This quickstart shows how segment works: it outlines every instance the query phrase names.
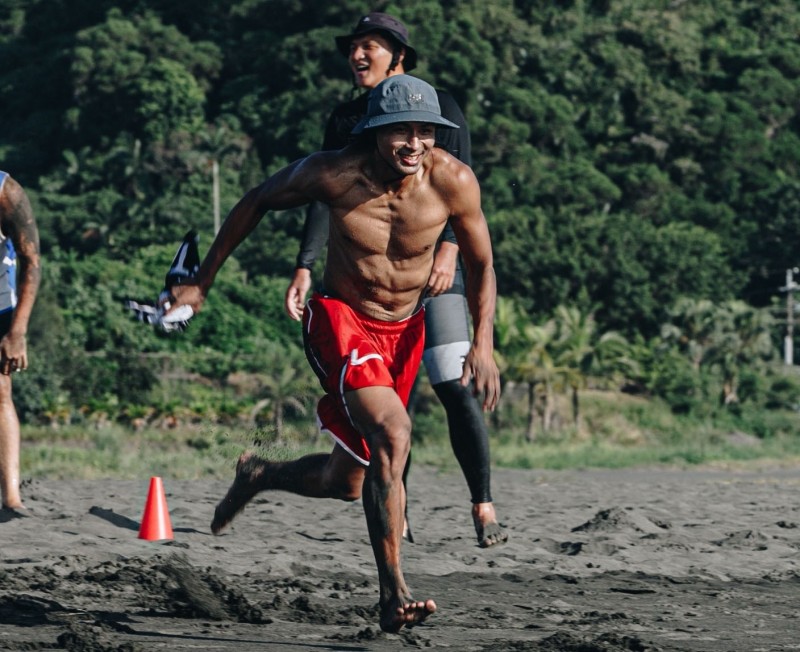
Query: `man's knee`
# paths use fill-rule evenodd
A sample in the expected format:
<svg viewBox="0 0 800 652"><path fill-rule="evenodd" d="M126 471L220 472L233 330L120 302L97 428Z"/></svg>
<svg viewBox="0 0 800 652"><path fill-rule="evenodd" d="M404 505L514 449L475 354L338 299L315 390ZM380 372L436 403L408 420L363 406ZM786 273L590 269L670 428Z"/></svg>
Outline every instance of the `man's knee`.
<svg viewBox="0 0 800 652"><path fill-rule="evenodd" d="M411 421L407 413L403 410L402 412L397 412L387 415L376 423L368 438L370 443L371 455L373 459L378 456L386 463L394 465L400 463L403 467L410 451L411 435Z"/></svg>
<svg viewBox="0 0 800 652"><path fill-rule="evenodd" d="M439 400L446 409L469 410L474 404L478 405L470 385L462 385L460 378L452 380L446 381L433 385L432 387Z"/></svg>

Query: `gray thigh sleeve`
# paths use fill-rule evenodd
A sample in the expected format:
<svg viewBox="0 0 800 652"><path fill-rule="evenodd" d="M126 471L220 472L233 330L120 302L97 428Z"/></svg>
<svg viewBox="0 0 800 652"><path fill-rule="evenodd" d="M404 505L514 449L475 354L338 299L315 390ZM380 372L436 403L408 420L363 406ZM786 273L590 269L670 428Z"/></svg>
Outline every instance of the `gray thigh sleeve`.
<svg viewBox="0 0 800 652"><path fill-rule="evenodd" d="M460 294L446 294L425 299L425 323L426 331L423 361L432 385L460 378L463 368L463 361L471 346L466 298Z"/></svg>

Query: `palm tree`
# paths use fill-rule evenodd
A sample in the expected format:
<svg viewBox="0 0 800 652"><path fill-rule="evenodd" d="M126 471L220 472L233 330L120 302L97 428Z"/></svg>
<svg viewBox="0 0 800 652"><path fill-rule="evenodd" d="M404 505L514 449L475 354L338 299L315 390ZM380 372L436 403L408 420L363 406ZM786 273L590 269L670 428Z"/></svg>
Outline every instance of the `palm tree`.
<svg viewBox="0 0 800 652"><path fill-rule="evenodd" d="M527 384L528 391L528 412L526 440L535 440L537 416L541 415L541 429L546 432L552 428L555 411L555 393L566 386L571 390L573 420L576 426L580 425L579 391L587 386L589 376L595 374L608 377L613 382L621 382L638 372L638 364L631 356L629 343L621 334L611 331L598 336L596 322L592 314L582 312L576 307L559 306L552 318L539 325L533 324L521 309L510 300L498 300L498 344L498 364L503 374L513 381Z"/></svg>
<svg viewBox="0 0 800 652"><path fill-rule="evenodd" d="M507 383L520 383L527 386L527 410L526 441L534 441L536 437L536 425L540 414L542 431L551 430L555 409L555 392L557 383L563 372L555 363L553 353L557 329L555 320L548 320L540 325L533 324L522 308L511 299L498 298L495 326L498 346L495 352L499 367Z"/></svg>
<svg viewBox="0 0 800 652"><path fill-rule="evenodd" d="M740 301L731 301L721 304L715 304L708 300L697 300L685 298L679 301L670 312L673 322L662 327L662 339L667 343L676 344L689 358L696 371L702 366L718 368L722 376L721 405L730 405L738 402L738 379L742 366L756 365L773 357L775 352L771 339L774 319L767 310L757 310Z"/></svg>
<svg viewBox="0 0 800 652"><path fill-rule="evenodd" d="M515 365L516 374L528 385L528 414L526 436L527 441L534 441L536 434L536 416L541 413L542 431L551 430L555 406L555 384L563 372L556 364L552 352L557 328L554 320L549 320L542 325L527 324L523 330L523 335L526 349Z"/></svg>
<svg viewBox="0 0 800 652"><path fill-rule="evenodd" d="M717 307L708 299L695 299L686 297L678 300L675 305L669 312L671 322L662 326L661 337L665 342L676 344L689 358L695 370L699 369L716 335L718 315Z"/></svg>
<svg viewBox="0 0 800 652"><path fill-rule="evenodd" d="M316 382L303 358L303 353L296 347L285 347L273 342L264 342L261 350L250 358L248 367L258 370L251 374L256 386L254 392L256 401L250 412L251 423L255 426L259 414L268 409L271 424L276 442L283 442L286 433L285 418L287 407L305 416L311 396L312 390Z"/></svg>
<svg viewBox="0 0 800 652"><path fill-rule="evenodd" d="M284 417L287 407L291 407L300 414L305 415L307 411L303 393L307 391L307 378L301 377L296 366L287 360L279 369L273 369L273 374L256 374L260 386L257 396L261 397L256 402L250 412L251 422L255 425L259 414L267 408L271 408L271 423L274 429L276 442L283 442L285 431Z"/></svg>
<svg viewBox="0 0 800 652"><path fill-rule="evenodd" d="M555 320L558 330L556 339L555 354L558 365L561 369L563 381L571 390L573 421L577 427L580 421L579 396L579 390L585 387L593 353L593 341L595 337L596 325L593 315L588 313L584 314L576 307L559 306L555 312Z"/></svg>
<svg viewBox="0 0 800 652"><path fill-rule="evenodd" d="M740 301L731 301L718 306L716 319L717 329L714 339L707 356L710 363L718 366L722 375L722 389L720 399L721 405L728 405L739 402L738 389L738 381L741 369L746 366L755 366L775 356L775 349L770 336L774 326L774 319L768 311L755 309Z"/></svg>
<svg viewBox="0 0 800 652"><path fill-rule="evenodd" d="M631 355L631 346L619 332L609 331L598 336L596 321L592 313L584 313L575 307L559 306L555 313L555 320L558 326L558 331L555 344L555 354L558 367L561 371L564 383L571 391L573 422L577 428L580 424L580 414L579 391L588 385L588 379L592 376L603 377L613 383L620 384L626 379L638 373L638 365Z"/></svg>

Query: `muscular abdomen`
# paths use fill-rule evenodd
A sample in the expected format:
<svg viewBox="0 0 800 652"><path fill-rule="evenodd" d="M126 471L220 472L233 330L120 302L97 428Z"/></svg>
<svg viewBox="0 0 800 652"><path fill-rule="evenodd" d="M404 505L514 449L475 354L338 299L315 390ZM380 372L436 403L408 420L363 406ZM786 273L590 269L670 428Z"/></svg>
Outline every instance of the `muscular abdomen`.
<svg viewBox="0 0 800 652"><path fill-rule="evenodd" d="M325 275L325 289L346 301L355 309L377 319L392 321L407 318L418 306L430 275L436 243L450 214L442 197L429 185L427 175L400 185L394 190L363 177L330 204L331 212L329 244Z"/></svg>

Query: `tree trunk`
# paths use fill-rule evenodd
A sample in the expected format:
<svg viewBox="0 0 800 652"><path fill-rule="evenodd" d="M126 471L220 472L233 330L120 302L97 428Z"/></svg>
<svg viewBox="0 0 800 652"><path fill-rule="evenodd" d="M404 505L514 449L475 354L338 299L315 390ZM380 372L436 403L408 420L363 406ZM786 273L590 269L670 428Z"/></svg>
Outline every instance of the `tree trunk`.
<svg viewBox="0 0 800 652"><path fill-rule="evenodd" d="M546 432L550 431L552 427L554 407L554 402L552 388L549 382L545 383L544 403L544 407L542 411L542 422L543 430Z"/></svg>
<svg viewBox="0 0 800 652"><path fill-rule="evenodd" d="M528 383L528 415L526 433L526 442L534 442L536 438L536 424L537 410L536 383Z"/></svg>
<svg viewBox="0 0 800 652"><path fill-rule="evenodd" d="M271 399L265 398L256 402L250 412L250 417L251 423L254 427L256 425L258 414L270 404Z"/></svg>
<svg viewBox="0 0 800 652"><path fill-rule="evenodd" d="M283 406L283 402L279 400L276 400L275 411L275 419L276 439L276 443L283 443L284 421L283 413L284 411Z"/></svg>
<svg viewBox="0 0 800 652"><path fill-rule="evenodd" d="M736 383L734 378L728 378L723 381L721 400L722 406L727 406L733 404L740 402L739 401L736 389Z"/></svg>
<svg viewBox="0 0 800 652"><path fill-rule="evenodd" d="M215 235L218 233L221 225L220 198L219 167L218 161L215 158L212 162L212 191L213 213L213 226Z"/></svg>
<svg viewBox="0 0 800 652"><path fill-rule="evenodd" d="M579 427L580 419L579 397L578 388L573 386L572 391L572 405L573 419L575 427Z"/></svg>

